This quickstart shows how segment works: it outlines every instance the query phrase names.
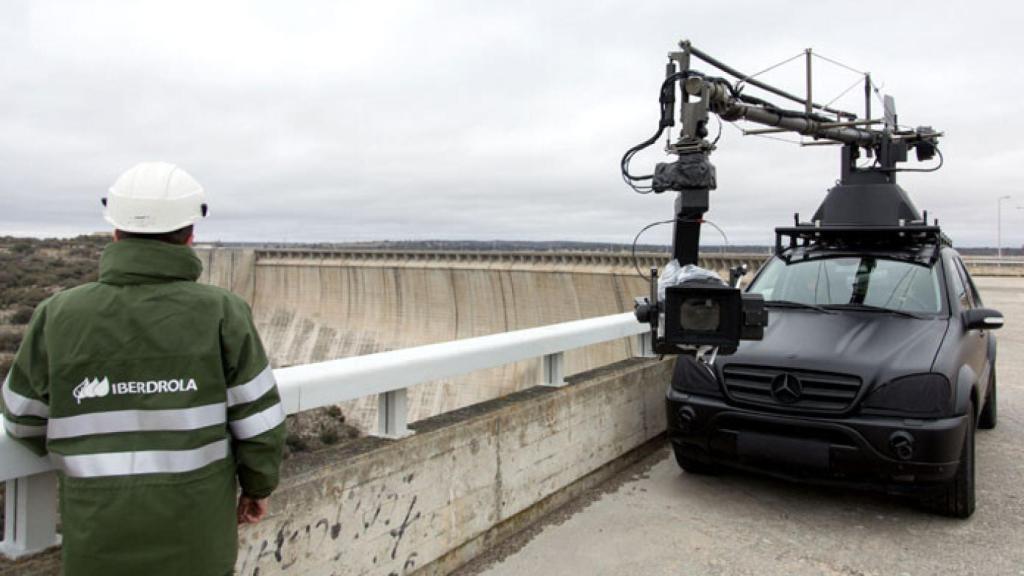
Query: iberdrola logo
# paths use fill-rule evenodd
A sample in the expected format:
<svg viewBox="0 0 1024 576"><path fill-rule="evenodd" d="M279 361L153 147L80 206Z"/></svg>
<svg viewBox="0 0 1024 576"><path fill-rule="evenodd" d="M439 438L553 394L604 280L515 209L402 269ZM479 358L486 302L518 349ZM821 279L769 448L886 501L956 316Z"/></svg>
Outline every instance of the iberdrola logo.
<svg viewBox="0 0 1024 576"><path fill-rule="evenodd" d="M108 395L110 391L110 384L108 378L105 377L101 380L97 378L92 379L86 378L73 389L73 396L80 404L83 398L87 398L104 397Z"/></svg>
<svg viewBox="0 0 1024 576"><path fill-rule="evenodd" d="M72 390L73 396L79 404L86 398L101 398L111 395L180 393L198 390L198 383L194 378L186 377L155 380L115 382L111 383L107 377L101 378L86 378Z"/></svg>

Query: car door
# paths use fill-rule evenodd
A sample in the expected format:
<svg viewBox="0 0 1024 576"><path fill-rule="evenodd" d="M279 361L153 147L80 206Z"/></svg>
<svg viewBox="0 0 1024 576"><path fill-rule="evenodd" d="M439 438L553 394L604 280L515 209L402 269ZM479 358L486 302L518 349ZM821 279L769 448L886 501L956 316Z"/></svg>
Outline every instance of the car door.
<svg viewBox="0 0 1024 576"><path fill-rule="evenodd" d="M978 376L979 391L984 391L983 399L987 397L990 365L988 352L990 348L989 340L995 336L988 330L975 330L970 333L971 337L976 336L982 343L980 350L973 352L980 354L980 365L976 368L972 361L972 367ZM982 307L983 305L980 294L977 290L961 258L956 256L955 261L958 272L962 279L971 307Z"/></svg>
<svg viewBox="0 0 1024 576"><path fill-rule="evenodd" d="M963 355L963 360L972 370L976 378L976 382L981 388L980 392L986 392L988 373L987 357L988 335L986 331L976 329L965 332L962 337ZM953 288L952 293L953 304L957 309L956 313L962 317L964 311L980 306L980 298L974 293L967 273L959 256L954 256L951 260L950 274Z"/></svg>

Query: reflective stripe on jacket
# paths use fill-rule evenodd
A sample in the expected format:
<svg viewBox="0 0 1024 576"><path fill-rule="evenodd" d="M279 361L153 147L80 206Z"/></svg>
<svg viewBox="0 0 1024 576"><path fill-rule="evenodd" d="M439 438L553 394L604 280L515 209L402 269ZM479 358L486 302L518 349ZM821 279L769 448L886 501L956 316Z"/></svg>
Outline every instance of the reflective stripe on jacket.
<svg viewBox="0 0 1024 576"><path fill-rule="evenodd" d="M246 302L226 290L196 283L202 267L191 248L149 240L128 239L110 244L101 257L99 281L56 294L37 307L2 390L4 431L40 454L48 453L60 473L64 574L222 575L232 570L238 543L234 507L237 484L248 496L265 497L276 488L284 438L284 414L274 378Z"/></svg>

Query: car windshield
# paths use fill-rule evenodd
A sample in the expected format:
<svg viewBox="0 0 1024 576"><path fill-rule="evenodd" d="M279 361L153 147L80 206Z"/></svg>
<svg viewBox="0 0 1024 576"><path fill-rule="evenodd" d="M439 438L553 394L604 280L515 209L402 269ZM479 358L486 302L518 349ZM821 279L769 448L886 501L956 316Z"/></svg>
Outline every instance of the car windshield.
<svg viewBox="0 0 1024 576"><path fill-rule="evenodd" d="M849 306L872 307L915 313L939 313L942 309L938 277L935 267L905 261L884 259L872 256L858 256L799 261L788 264L779 258L772 259L750 287L749 292L761 294L766 301L782 301L821 306Z"/></svg>

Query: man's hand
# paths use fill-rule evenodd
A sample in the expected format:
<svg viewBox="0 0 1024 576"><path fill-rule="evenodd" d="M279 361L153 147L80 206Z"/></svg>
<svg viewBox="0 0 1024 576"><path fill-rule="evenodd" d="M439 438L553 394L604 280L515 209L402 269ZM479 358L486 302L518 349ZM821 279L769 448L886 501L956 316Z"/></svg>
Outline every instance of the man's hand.
<svg viewBox="0 0 1024 576"><path fill-rule="evenodd" d="M266 498L258 499L247 496L243 494L239 498L237 510L237 520L239 524L254 524L260 521L265 516L268 506L268 501Z"/></svg>

